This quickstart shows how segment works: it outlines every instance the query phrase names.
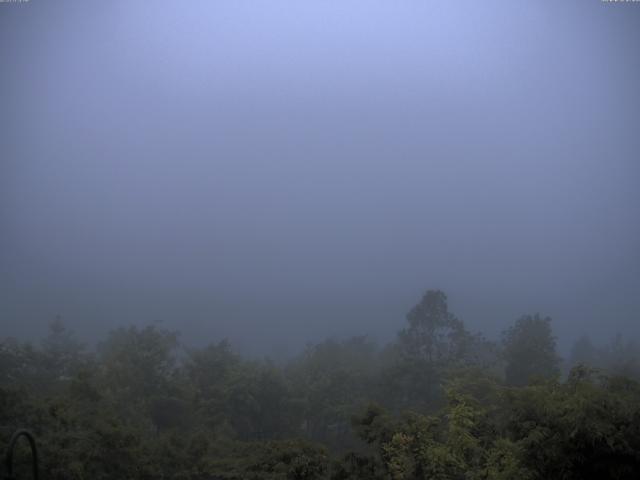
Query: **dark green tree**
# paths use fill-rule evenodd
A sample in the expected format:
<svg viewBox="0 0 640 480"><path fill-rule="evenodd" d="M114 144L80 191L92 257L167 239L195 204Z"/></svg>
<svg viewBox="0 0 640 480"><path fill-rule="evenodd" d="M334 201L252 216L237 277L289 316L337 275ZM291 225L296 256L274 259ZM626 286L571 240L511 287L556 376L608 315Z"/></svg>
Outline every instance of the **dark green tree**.
<svg viewBox="0 0 640 480"><path fill-rule="evenodd" d="M410 358L423 361L430 365L443 365L463 358L465 344L468 336L463 323L449 311L446 294L439 290L428 290L422 299L407 315L408 327L400 331L399 340L405 355Z"/></svg>
<svg viewBox="0 0 640 480"><path fill-rule="evenodd" d="M503 341L504 355L506 363L505 376L507 383L511 385L526 385L533 379L537 377L548 378L553 378L559 375L559 364L560 360L555 349L555 339L552 333L550 317L542 318L537 314L524 316L517 320L514 325L503 332Z"/></svg>
<svg viewBox="0 0 640 480"><path fill-rule="evenodd" d="M177 372L175 351L178 345L178 333L157 328L153 326L148 326L141 329L137 327L122 328L112 331L106 341L99 346L100 370L103 390L108 397L117 404L123 414L131 421L143 421L154 411L154 417L162 417L163 404L170 406L177 393L175 378ZM141 411L146 414L141 416Z"/></svg>
<svg viewBox="0 0 640 480"><path fill-rule="evenodd" d="M465 362L472 338L465 329L463 322L450 312L445 293L439 290L428 290L421 300L407 315L408 327L399 332L397 344L388 351L391 358L389 367L383 372L383 382L384 390L383 403L392 406L393 410L398 411L408 408L418 409L423 411L435 409L443 399L442 382L447 370Z"/></svg>

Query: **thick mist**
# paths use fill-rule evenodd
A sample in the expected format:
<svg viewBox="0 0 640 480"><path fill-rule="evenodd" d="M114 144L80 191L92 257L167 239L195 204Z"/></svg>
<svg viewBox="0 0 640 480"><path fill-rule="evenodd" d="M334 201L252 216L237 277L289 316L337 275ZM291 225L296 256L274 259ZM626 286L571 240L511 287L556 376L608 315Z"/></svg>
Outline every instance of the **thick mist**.
<svg viewBox="0 0 640 480"><path fill-rule="evenodd" d="M323 337L366 334L385 341L405 324L404 316L428 288L446 290L453 310L472 329L494 336L525 312L550 315L562 348L584 333L606 340L618 333L640 336L640 163L640 5L594 1L486 2L279 1L98 2L92 1L0 3L0 319L3 336L40 337L57 314L84 339L95 339L118 325L155 323L181 331L185 343L201 344L226 338L245 352L283 355Z"/></svg>

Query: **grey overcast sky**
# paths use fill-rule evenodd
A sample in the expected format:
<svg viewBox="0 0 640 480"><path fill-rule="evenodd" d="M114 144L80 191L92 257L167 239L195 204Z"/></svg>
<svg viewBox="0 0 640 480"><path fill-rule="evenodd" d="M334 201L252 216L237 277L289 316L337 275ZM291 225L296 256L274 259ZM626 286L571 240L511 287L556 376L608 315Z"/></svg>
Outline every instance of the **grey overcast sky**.
<svg viewBox="0 0 640 480"><path fill-rule="evenodd" d="M186 343L198 344L227 337L243 351L287 353L330 335L369 334L384 342L403 326L405 314L429 287L447 291L453 311L473 329L494 337L520 314L539 312L551 316L563 346L585 332L602 342L617 333L640 336L640 3L606 3L598 0L310 1L32 1L0 4L0 323L3 336L41 337L57 313L83 338L94 339L117 325L158 323L182 331Z"/></svg>

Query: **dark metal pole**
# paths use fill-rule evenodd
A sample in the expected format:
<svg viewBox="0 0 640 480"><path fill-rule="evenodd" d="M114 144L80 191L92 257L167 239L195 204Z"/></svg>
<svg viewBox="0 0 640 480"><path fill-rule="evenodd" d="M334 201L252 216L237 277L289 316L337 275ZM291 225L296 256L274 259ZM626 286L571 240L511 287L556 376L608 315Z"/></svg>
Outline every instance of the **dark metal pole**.
<svg viewBox="0 0 640 480"><path fill-rule="evenodd" d="M6 480L14 480L13 473L13 452L18 439L22 436L26 437L30 445L32 456L33 478L34 480L38 480L38 460L37 449L35 439L29 431L22 429L17 431L12 435L7 451L5 459L5 463L7 474Z"/></svg>

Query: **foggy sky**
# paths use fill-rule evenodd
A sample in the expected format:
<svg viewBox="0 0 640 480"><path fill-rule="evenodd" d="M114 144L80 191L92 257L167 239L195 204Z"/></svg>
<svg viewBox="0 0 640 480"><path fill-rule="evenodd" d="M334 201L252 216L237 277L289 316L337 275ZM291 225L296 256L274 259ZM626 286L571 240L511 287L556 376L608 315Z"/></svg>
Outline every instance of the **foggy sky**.
<svg viewBox="0 0 640 480"><path fill-rule="evenodd" d="M0 3L0 322L2 336L39 337L57 313L83 338L92 339L119 325L159 323L182 331L185 342L199 344L228 337L239 349L283 353L330 335L368 334L385 341L405 323L404 316L428 287L447 291L453 311L472 328L494 336L521 314L538 312L552 316L560 341L569 342L586 332L602 342L617 332L640 336L640 4L610 4L597 1L198 1L32 1L18 4Z"/></svg>

